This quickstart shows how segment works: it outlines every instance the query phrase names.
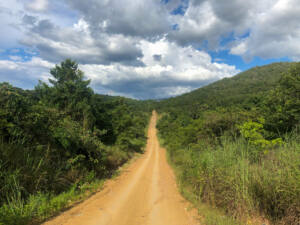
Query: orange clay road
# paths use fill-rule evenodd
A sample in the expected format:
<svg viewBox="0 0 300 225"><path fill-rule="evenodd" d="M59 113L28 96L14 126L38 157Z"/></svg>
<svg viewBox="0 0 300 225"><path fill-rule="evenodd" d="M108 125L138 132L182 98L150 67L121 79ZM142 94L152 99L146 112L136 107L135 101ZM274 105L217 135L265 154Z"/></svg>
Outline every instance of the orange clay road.
<svg viewBox="0 0 300 225"><path fill-rule="evenodd" d="M177 189L174 175L166 159L165 150L160 148L156 133L156 126L157 114L153 112L148 131L148 140L145 154L130 165L118 178L110 180L105 184L103 190L97 193L87 200L81 203L44 224L45 225L194 225L199 224L195 218L197 214L194 210L188 211L189 204L181 197Z"/></svg>

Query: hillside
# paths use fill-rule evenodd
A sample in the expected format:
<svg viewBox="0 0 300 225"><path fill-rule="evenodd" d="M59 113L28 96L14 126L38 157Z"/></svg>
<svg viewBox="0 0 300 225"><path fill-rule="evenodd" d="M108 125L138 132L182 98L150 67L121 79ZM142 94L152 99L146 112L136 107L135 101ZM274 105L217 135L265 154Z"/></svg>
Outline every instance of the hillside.
<svg viewBox="0 0 300 225"><path fill-rule="evenodd" d="M185 196L200 205L204 203L220 209L229 216L227 220L223 217L204 215L206 224L253 224L251 218L260 214L262 221L267 218L270 222L263 222L259 224L291 224L296 225L300 224L300 185L299 181L300 167L300 135L299 131L300 123L300 63L276 63L270 65L254 68L230 78L224 79L184 95L159 102L159 110L162 116L158 123L159 136L167 149L170 161L177 172L178 181ZM237 222L231 222L234 217Z"/></svg>
<svg viewBox="0 0 300 225"><path fill-rule="evenodd" d="M218 106L241 105L248 105L252 103L256 103L259 101L259 97L263 95L274 87L279 80L283 72L286 72L292 63L282 62L280 63L275 63L259 67L255 67L239 74L231 78L225 78L221 80L183 95L161 101L158 105L159 108L178 107L186 107L190 105L195 105L197 104L202 105L206 104L213 107Z"/></svg>

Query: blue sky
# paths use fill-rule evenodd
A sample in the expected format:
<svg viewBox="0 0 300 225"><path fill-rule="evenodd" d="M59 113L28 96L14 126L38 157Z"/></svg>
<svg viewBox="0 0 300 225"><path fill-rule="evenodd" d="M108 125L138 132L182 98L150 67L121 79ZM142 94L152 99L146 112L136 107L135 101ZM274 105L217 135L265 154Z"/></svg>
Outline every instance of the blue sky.
<svg viewBox="0 0 300 225"><path fill-rule="evenodd" d="M235 65L237 69L241 70L239 71L244 71L256 66L262 66L268 64L279 62L291 62L292 60L287 57L271 58L264 59L260 57L254 56L250 61L246 61L240 56L229 54L229 50L225 50L221 51L213 51L209 52L213 60L213 61L220 62L220 60L225 63L228 64Z"/></svg>
<svg viewBox="0 0 300 225"><path fill-rule="evenodd" d="M2 32L0 43L0 82L6 81L21 88L32 89L40 79L46 83L50 76L48 71L56 64L67 58L71 58L77 61L88 79L92 80L91 85L95 92L104 94L119 95L140 99L163 98L182 94L203 86L220 79L233 76L252 67L283 61L300 61L300 5L297 0L255 0L246 2L242 0L223 1L215 0L125 0L120 1L112 0L105 1L101 0L12 0L0 3L0 25Z"/></svg>

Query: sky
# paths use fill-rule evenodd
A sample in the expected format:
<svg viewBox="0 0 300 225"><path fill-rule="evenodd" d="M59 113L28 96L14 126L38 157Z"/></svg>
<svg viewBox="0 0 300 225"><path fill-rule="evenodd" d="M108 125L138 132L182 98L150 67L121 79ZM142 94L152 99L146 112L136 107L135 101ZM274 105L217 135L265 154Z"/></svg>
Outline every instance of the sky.
<svg viewBox="0 0 300 225"><path fill-rule="evenodd" d="M91 79L91 86L96 93L123 96L139 99L160 99L183 94L223 78L233 76L252 67L282 61L300 61L300 0L234 0L228 1L210 0L71 0L0 0L0 82L7 82L25 89L33 89L39 80L47 82L50 77L50 69L65 59L70 58L78 62L87 79Z"/></svg>

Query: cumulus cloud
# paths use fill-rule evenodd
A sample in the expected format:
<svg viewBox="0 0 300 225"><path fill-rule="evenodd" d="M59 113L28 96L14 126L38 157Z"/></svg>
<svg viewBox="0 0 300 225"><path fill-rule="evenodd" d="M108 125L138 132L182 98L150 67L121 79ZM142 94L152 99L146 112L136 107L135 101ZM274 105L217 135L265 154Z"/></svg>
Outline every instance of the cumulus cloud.
<svg viewBox="0 0 300 225"><path fill-rule="evenodd" d="M131 65L142 65L141 61L138 59L143 56L141 50L139 49L135 40L124 36L120 34L110 35L103 33L96 39L91 36L89 26L82 18L75 24L72 27L64 28L55 25L48 20L41 20L32 24L31 21L34 20L30 18L29 24L27 21L28 30L26 38L22 39L21 43L26 46L36 48L39 50L41 57L49 61L56 62L60 61L66 58L72 58L83 64L97 63L102 64L110 64L116 62ZM29 21L27 14L23 20Z"/></svg>
<svg viewBox="0 0 300 225"><path fill-rule="evenodd" d="M220 63L213 63L211 57L205 52L196 50L190 46L188 47L182 47L165 39L154 42L141 41L141 49L143 49L143 56L142 61L145 66L141 67L137 67L121 65L81 65L81 68L92 81L93 87L99 90L110 90L109 94L115 94L122 93L130 97L146 99L153 98L161 98L173 96L187 92L216 80L226 77L232 76L239 72L235 67ZM156 58L160 58L159 62Z"/></svg>
<svg viewBox="0 0 300 225"><path fill-rule="evenodd" d="M168 19L169 15L166 7L160 1L138 0L140 1L128 0L122 0L122 2L117 0L103 1L91 0L93 1L71 0L67 0L73 9L77 10L90 25L91 27L92 34L96 36L102 32L127 35L136 37L137 36L148 39L157 38L171 29Z"/></svg>
<svg viewBox="0 0 300 225"><path fill-rule="evenodd" d="M152 42L144 40L140 42L143 57L140 59L143 66L129 65L125 65L121 63L106 64L81 64L80 67L85 73L86 77L92 80L91 84L95 91L105 94L122 95L139 99L162 98L178 95L194 89L224 77L229 77L239 72L235 67L220 63L213 63L211 57L205 52L196 50L190 46L188 47L182 47L173 42L173 44L165 38L155 42ZM40 80L47 81L50 76L49 74L50 68L54 67L54 64L39 57L34 57L28 61L24 61L19 57L14 55L8 60L0 60L0 81L8 81L17 86L21 85L27 88L31 88Z"/></svg>
<svg viewBox="0 0 300 225"><path fill-rule="evenodd" d="M0 48L5 48L14 47L18 46L18 39L23 37L24 36L22 32L20 27L16 26L19 22L20 16L20 12L18 11L22 9L22 5L16 0L12 0L8 2L4 1L0 1L0 19L1 35Z"/></svg>
<svg viewBox="0 0 300 225"><path fill-rule="evenodd" d="M300 5L298 0L280 0L264 11L257 13L257 19L255 20L249 37L236 41L235 45L231 49L231 53L243 56L246 60L250 60L255 56L259 56L263 58L274 58L289 57L295 60L300 60Z"/></svg>
<svg viewBox="0 0 300 225"><path fill-rule="evenodd" d="M27 9L40 12L43 11L45 11L48 7L48 0L32 0L32 1L28 3L25 5Z"/></svg>
<svg viewBox="0 0 300 225"><path fill-rule="evenodd" d="M257 56L266 59L288 57L295 60L299 59L300 52L298 47L300 38L300 27L299 23L300 15L300 5L298 0L271 0L261 1L255 0L251 1L235 0L229 2L225 1L213 0L209 1L205 0L190 0L189 5L184 15L177 15L173 22L177 24L175 29L168 33L168 37L183 46L192 44L196 47L203 47L203 45L213 50L224 49L230 49L230 53L242 56L246 61L250 61L253 57ZM224 37L232 37L233 40L226 46L221 46L220 43Z"/></svg>
<svg viewBox="0 0 300 225"><path fill-rule="evenodd" d="M178 28L169 33L169 38L176 41L181 45L187 45L192 44L196 46L201 46L207 42L209 49L218 49L220 41L224 38L232 34L235 36L239 36L247 32L253 19L253 12L258 1L258 0L251 1L235 0L229 2L225 1L213 0L209 1L205 0L191 0L184 16L177 15L174 21L177 25Z"/></svg>
<svg viewBox="0 0 300 225"><path fill-rule="evenodd" d="M239 72L236 66L223 63L227 60L219 57L213 60L207 51L227 50L230 54L239 55L249 62L253 57L270 58L288 57L294 60L300 60L300 5L297 0L267 0L263 1L255 0L246 2L242 0L223 1L217 0L125 0L121 1L113 0L66 0L62 1L58 0L12 0L5 4L0 2L0 25L3 32L0 44L1 49L21 47L36 53L32 59L25 63L22 54L7 55L1 62L0 79L14 80L24 87L34 83L33 79L43 77L49 72L49 67L33 63L38 61L48 65L53 65L67 58L75 59L81 66L88 77L92 79L92 85L97 92L123 95L139 98L162 98L180 94L202 86L216 80L233 75ZM16 74L9 78L9 72ZM25 71L22 77L21 68Z"/></svg>
<svg viewBox="0 0 300 225"><path fill-rule="evenodd" d="M16 86L30 89L37 84L38 80L41 80L47 82L50 76L49 72L51 68L55 65L38 57L34 57L29 61L24 62L12 55L11 60L0 60L0 82L8 82Z"/></svg>

